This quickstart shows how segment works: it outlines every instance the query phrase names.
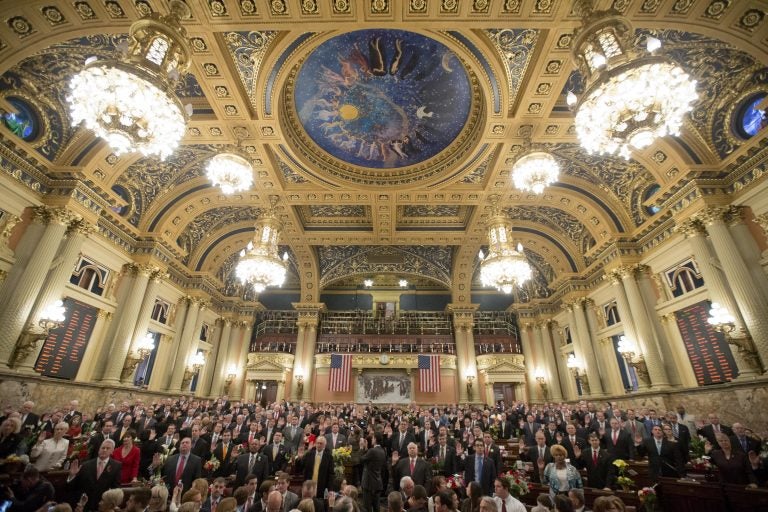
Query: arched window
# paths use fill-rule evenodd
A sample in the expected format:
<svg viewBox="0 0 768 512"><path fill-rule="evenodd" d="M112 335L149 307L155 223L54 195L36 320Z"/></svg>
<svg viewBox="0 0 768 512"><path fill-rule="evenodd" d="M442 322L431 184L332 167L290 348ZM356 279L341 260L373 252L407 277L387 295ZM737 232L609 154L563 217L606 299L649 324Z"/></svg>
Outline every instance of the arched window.
<svg viewBox="0 0 768 512"><path fill-rule="evenodd" d="M643 203L649 199L655 195L661 188L659 184L654 184L646 189L643 195ZM658 206L653 204L645 207L646 213L650 215L654 215L662 209Z"/></svg>
<svg viewBox="0 0 768 512"><path fill-rule="evenodd" d="M122 206L115 206L111 207L112 211L122 216L126 216L131 210L132 199L130 194L123 186L119 185L114 185L111 190L119 197L127 203L126 205Z"/></svg>
<svg viewBox="0 0 768 512"><path fill-rule="evenodd" d="M617 305L614 301L604 306L604 310L606 321L606 326L611 326L621 321L618 311Z"/></svg>
<svg viewBox="0 0 768 512"><path fill-rule="evenodd" d="M765 110L758 110L758 106L766 97L767 93L763 92L748 96L735 111L734 126L734 130L742 139L748 139L754 136L768 124L768 116Z"/></svg>
<svg viewBox="0 0 768 512"><path fill-rule="evenodd" d="M155 299L155 303L152 310L151 319L163 324L166 324L168 317L170 306L170 304L158 298L159 299Z"/></svg>
<svg viewBox="0 0 768 512"><path fill-rule="evenodd" d="M70 278L70 283L78 287L100 296L103 295L107 282L107 278L109 274L108 270L84 258L81 257Z"/></svg>
<svg viewBox="0 0 768 512"><path fill-rule="evenodd" d="M8 129L18 137L26 141L33 141L40 135L40 120L36 110L26 101L17 97L9 96L4 99L17 111L3 114L3 122Z"/></svg>

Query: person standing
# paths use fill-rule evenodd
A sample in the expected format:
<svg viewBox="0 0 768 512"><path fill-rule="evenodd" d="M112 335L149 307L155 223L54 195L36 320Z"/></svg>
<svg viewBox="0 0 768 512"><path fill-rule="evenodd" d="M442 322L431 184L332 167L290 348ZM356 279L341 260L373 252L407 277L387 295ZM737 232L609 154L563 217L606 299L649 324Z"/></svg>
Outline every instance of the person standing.
<svg viewBox="0 0 768 512"><path fill-rule="evenodd" d="M123 464L111 458L115 448L115 442L111 439L107 439L102 442L96 458L87 461L80 465L77 459L73 460L70 466L67 484L78 495L82 493L87 495L88 499L85 507L85 511L97 510L102 494L109 489L119 488Z"/></svg>
<svg viewBox="0 0 768 512"><path fill-rule="evenodd" d="M361 482L361 486L363 490L363 512L379 512L378 499L379 501L379 495L383 489L382 471L385 465L386 459L386 454L383 448L381 447L382 437L381 433L376 432L374 436L374 446L369 449L367 438L361 437L360 444L361 457L360 461L363 466L363 472Z"/></svg>
<svg viewBox="0 0 768 512"><path fill-rule="evenodd" d="M202 471L202 462L200 457L191 453L192 443L190 437L184 437L179 444L179 453L170 456L166 461L163 470L164 479L167 485L172 488L176 486L180 480L183 486L183 490L188 490L191 486L193 480L201 477Z"/></svg>
<svg viewBox="0 0 768 512"><path fill-rule="evenodd" d="M304 481L311 480L317 482L316 495L317 498L323 498L326 491L330 490L334 476L334 466L331 451L328 447L327 438L321 436L316 439L315 446L305 454L303 446L299 446L297 454L297 470L303 471Z"/></svg>

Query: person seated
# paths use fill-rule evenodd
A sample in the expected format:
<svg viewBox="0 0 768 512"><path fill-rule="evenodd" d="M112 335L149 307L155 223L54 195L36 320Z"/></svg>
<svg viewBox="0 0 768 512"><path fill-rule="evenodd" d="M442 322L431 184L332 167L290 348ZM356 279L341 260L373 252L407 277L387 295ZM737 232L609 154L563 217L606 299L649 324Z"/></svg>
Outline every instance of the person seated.
<svg viewBox="0 0 768 512"><path fill-rule="evenodd" d="M596 498L592 507L592 512L625 512L626 508L622 500L616 496L601 496Z"/></svg>
<svg viewBox="0 0 768 512"><path fill-rule="evenodd" d="M124 496L123 490L118 488L110 489L103 493L98 504L98 512L120 512L120 506L123 502Z"/></svg>
<svg viewBox="0 0 768 512"><path fill-rule="evenodd" d="M52 437L47 440L45 431L41 432L36 443L33 447L30 454L36 468L41 471L47 471L61 468L67 455L69 445L69 441L64 438L64 434L69 430L69 424L62 422L58 422L54 428Z"/></svg>
<svg viewBox="0 0 768 512"><path fill-rule="evenodd" d="M531 512L550 512L554 506L551 498L549 494L543 493L537 497L537 503L531 510Z"/></svg>
<svg viewBox="0 0 768 512"><path fill-rule="evenodd" d="M23 473L19 484L9 489L7 497L11 502L8 512L35 512L54 497L55 492L52 484L40 476L38 469L32 465L27 465Z"/></svg>
<svg viewBox="0 0 768 512"><path fill-rule="evenodd" d="M18 418L7 418L0 425L0 460L11 455L19 455L23 452L22 443L23 437L20 435L21 423Z"/></svg>

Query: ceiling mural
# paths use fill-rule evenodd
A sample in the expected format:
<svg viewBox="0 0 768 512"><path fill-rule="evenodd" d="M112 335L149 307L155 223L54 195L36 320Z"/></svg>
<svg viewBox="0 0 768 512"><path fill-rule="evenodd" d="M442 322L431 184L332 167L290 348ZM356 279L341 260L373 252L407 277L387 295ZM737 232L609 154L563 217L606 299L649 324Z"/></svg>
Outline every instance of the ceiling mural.
<svg viewBox="0 0 768 512"><path fill-rule="evenodd" d="M469 78L456 54L439 42L416 33L394 30L363 30L337 36L323 43L311 53L301 67L294 90L295 107L303 127L314 142L336 158L354 165L377 168L401 168L428 160L444 150L459 134L467 121L471 100Z"/></svg>
<svg viewBox="0 0 768 512"><path fill-rule="evenodd" d="M751 138L735 128L744 102L768 93L768 23L751 2L691 2L607 1L630 17L638 46L652 33L662 41L661 54L679 64L697 81L698 101L685 119L680 137L671 136L627 159L587 154L577 140L573 113L565 101L566 93L584 94L585 83L569 55L578 23L571 0L516 2L265 2L188 2L194 16L186 22L192 55L191 70L174 84L177 98L194 109L178 149L164 161L135 154L117 155L99 138L68 120L67 84L88 57L113 58L122 50L130 24L151 10L166 15L168 1L67 2L0 2L0 117L0 172L52 205L75 200L97 214L100 233L128 254L141 254L150 245L164 248L163 262L181 279L217 278L222 296L259 300L237 282L233 269L253 229L251 223L277 196L283 229L280 251L291 255L285 290L318 300L323 289L356 285L363 276L403 276L418 286L450 291L459 302L473 290L496 294L477 281L477 250L488 243L485 221L492 196L497 196L533 268L533 280L515 292L515 301L538 301L557 295L572 277L596 276L619 240L628 253L641 254L649 238L663 240L681 188L696 186L685 199L743 189L760 178L767 144L759 122ZM515 188L511 178L513 164L528 144L521 128L530 126L533 145L554 155L561 166L559 178L539 195ZM254 185L248 190L227 196L206 177L206 164L214 155L240 144L252 155ZM23 123L36 119L37 129Z"/></svg>

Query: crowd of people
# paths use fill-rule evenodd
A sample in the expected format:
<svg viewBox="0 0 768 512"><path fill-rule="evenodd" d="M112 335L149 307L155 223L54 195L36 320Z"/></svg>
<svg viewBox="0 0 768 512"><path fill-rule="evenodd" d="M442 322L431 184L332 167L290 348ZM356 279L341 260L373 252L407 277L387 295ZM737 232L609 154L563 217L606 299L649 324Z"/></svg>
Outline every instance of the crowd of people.
<svg viewBox="0 0 768 512"><path fill-rule="evenodd" d="M526 509L513 493L514 482L503 471L515 469L549 488L549 494L540 495L535 510L584 511L584 486L611 491L618 487L617 459L628 461L646 457L652 482L663 476L684 477L693 443L703 448L709 463L717 467L720 481L754 487L767 484L768 470L763 442L743 424L722 425L714 412L699 422L680 405L676 411L658 412L652 409L619 409L615 403L594 403L530 405L520 402L490 406L418 406L358 404L259 403L181 397L146 403L141 400L107 405L93 412L82 412L76 399L57 411L36 411L33 402L25 402L18 411L8 407L0 420L0 459L29 462L15 482L4 482L10 512L160 511L202 512L339 512L379 512L384 505L391 512L518 512ZM349 448L348 471L342 476L335 470L334 449ZM592 510L624 509L616 495L596 499ZM57 492L46 478L48 471L66 472L66 485ZM511 469L505 453L513 439L519 439L518 457ZM301 495L290 490L291 474L302 476Z"/></svg>

